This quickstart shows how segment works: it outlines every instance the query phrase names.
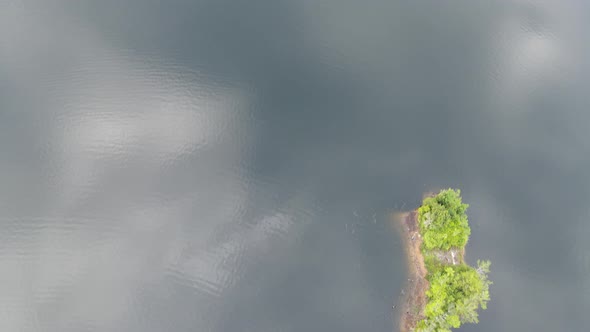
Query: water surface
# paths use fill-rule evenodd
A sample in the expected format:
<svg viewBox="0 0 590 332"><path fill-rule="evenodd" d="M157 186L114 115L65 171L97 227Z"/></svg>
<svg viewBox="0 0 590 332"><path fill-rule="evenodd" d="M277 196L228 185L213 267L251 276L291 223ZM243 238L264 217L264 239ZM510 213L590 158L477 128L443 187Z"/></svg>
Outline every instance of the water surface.
<svg viewBox="0 0 590 332"><path fill-rule="evenodd" d="M491 259L492 299L477 326L467 325L460 331L587 331L590 306L590 247L588 243L590 186L590 139L587 89L589 8L581 1L461 1L444 4L438 1L260 0L243 2L222 0L181 1L0 1L0 331L390 331L398 327L392 308L404 286L406 272L401 244L389 221L390 212L418 206L423 191L451 186L463 189L473 230L466 260Z"/></svg>

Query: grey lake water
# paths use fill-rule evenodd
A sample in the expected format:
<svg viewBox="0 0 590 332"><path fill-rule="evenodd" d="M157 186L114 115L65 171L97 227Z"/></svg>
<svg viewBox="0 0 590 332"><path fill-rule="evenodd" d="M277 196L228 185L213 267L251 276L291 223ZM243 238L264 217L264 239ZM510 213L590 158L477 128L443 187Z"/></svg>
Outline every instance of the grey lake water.
<svg viewBox="0 0 590 332"><path fill-rule="evenodd" d="M590 83L590 5L584 1L524 1L264 0L242 1L216 0L99 0L91 1L1 0L0 5L0 331L252 332L321 331L397 331L395 306L407 281L402 244L390 221L391 212L416 208L424 191L448 187L461 188L473 229L466 257L473 264L478 257L492 260L492 298L478 325L465 325L459 331L590 331Z"/></svg>

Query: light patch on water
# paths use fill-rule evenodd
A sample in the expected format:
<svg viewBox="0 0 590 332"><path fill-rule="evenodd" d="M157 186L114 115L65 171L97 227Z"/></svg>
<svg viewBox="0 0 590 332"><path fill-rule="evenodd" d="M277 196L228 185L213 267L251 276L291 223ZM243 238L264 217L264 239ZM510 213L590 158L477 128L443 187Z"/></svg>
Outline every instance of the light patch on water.
<svg viewBox="0 0 590 332"><path fill-rule="evenodd" d="M122 323L141 325L140 303L141 296L154 292L165 297L166 287L154 290L153 285L163 285L171 274L177 283L190 286L198 293L218 295L232 285L242 272L243 255L265 249L269 240L282 237L290 230L291 220L287 214L278 213L263 218L250 227L231 230L220 242L216 238L224 227L241 221L247 198L246 187L240 174L236 172L248 142L245 136L248 124L236 108L247 97L240 89L210 82L198 74L159 60L147 59L111 46L82 22L32 11L26 6L7 7L5 3L0 6L0 20L6 28L0 32L2 69L17 77L42 76L28 64L45 61L40 55L46 50L46 41L54 39L52 51L68 53L54 55L72 61L64 65L63 75L40 80L49 87L42 95L47 98L46 111L54 114L46 127L50 128L46 154L52 156L48 171L51 176L48 215L23 217L6 221L9 233L0 254L2 268L0 290L0 331L33 331L39 328L58 330L113 330ZM195 158L201 176L192 180L199 185L185 192L174 190L167 195L161 193L162 177L170 176L168 169L181 165L182 158ZM203 331L211 322L204 310L213 303L205 301L195 311ZM120 206L108 197L122 195L126 205ZM102 205L104 209L92 218L83 217ZM123 174L130 180L118 184L112 178Z"/></svg>
<svg viewBox="0 0 590 332"><path fill-rule="evenodd" d="M579 42L576 23L581 20L576 7L561 2L545 1L533 4L528 1L523 0L506 12L497 22L490 39L489 77L491 81L490 100L494 102L489 109L501 123L503 129L513 131L504 137L510 141L518 141L519 127L525 125L527 115L532 117L538 108L535 102L547 89L552 90L557 86L563 85L581 63L578 47ZM569 26L559 26L559 21L567 21L573 24Z"/></svg>

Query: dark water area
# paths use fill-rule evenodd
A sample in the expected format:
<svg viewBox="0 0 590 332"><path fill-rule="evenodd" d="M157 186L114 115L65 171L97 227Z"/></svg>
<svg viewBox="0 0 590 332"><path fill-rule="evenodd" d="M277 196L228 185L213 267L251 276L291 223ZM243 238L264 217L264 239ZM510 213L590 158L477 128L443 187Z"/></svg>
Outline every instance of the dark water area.
<svg viewBox="0 0 590 332"><path fill-rule="evenodd" d="M396 331L395 305L407 279L402 245L388 217L392 211L415 208L426 190L449 187L461 188L473 228L466 260L491 259L492 299L477 325L465 325L460 331L585 331L590 329L590 243L586 240L590 230L590 119L588 89L590 8L584 1L367 1L337 0L69 1L0 1L0 331L274 331Z"/></svg>

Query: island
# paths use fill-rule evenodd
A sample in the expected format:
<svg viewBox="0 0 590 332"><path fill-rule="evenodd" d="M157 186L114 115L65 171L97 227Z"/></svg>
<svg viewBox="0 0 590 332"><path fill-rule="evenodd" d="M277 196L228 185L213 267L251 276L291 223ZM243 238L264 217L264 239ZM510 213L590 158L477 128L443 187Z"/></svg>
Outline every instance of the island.
<svg viewBox="0 0 590 332"><path fill-rule="evenodd" d="M462 202L460 190L447 189L425 196L421 205L417 210L397 214L395 219L403 237L409 272L407 285L402 292L402 302L400 307L400 331L405 332L450 332L452 328L458 328L464 323L478 323L478 309L485 309L490 298L489 287L492 283L488 278L490 262L478 260L475 267L469 266L465 261L465 248L471 232L466 213L468 206Z"/></svg>

